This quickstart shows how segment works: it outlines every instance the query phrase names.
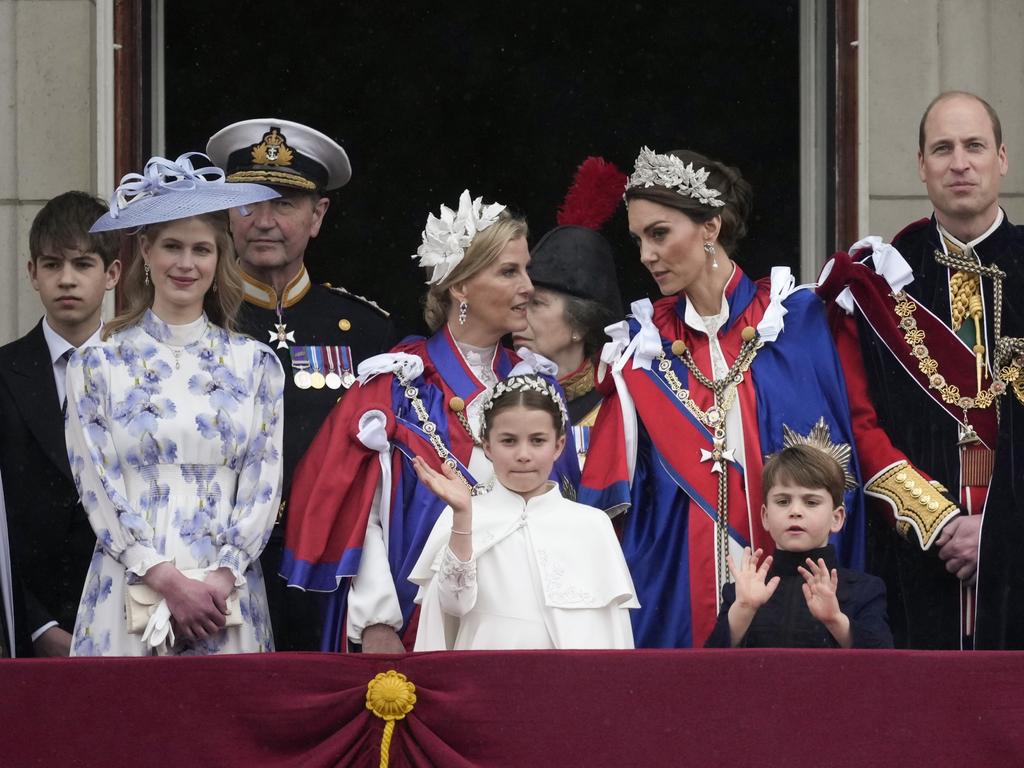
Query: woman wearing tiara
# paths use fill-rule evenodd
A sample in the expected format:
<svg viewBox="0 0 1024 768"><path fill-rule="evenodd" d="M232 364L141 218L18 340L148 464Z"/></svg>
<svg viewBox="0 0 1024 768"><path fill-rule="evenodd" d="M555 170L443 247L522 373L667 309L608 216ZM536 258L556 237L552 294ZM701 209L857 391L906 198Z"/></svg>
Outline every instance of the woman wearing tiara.
<svg viewBox="0 0 1024 768"><path fill-rule="evenodd" d="M552 375L556 366L532 355L529 365L499 344L503 336L523 330L533 287L526 270L529 259L526 223L499 204L483 204L481 198L473 200L468 191L462 193L457 211L442 205L440 219L430 215L416 257L427 272L426 320L433 336L407 339L389 353L366 360L359 368L359 381L329 417L297 469L290 495L283 574L294 587L336 593L328 605L322 649L345 648L347 639L367 652L400 652L415 639L414 586L407 578L445 504L418 480L411 463L417 455L437 469L445 462L470 488L488 483L494 472L480 445L481 409L490 390L516 366ZM555 464L554 477L561 487L575 489L579 473L572 449Z"/></svg>
<svg viewBox="0 0 1024 768"><path fill-rule="evenodd" d="M72 655L204 654L273 651L273 641L258 558L274 523L280 497L283 370L270 348L231 330L243 291L228 226L227 210L279 196L273 189L253 184L226 184L219 168L193 169L189 154L172 161L153 157L142 173L124 177L110 208L92 230L137 229L140 252L127 273L126 311L105 326L101 345L79 349L69 361L67 380L67 445L75 480L98 541L86 581L74 631Z"/></svg>
<svg viewBox="0 0 1024 768"><path fill-rule="evenodd" d="M613 361L598 373L602 388L614 391L603 406L594 429L579 501L625 516L620 522L624 548L643 608L633 614L637 647L701 646L713 628L723 586L729 578L728 556L738 561L744 547L771 551L772 543L760 523L760 478L764 457L781 450L784 432L841 453L848 445L858 448L849 465L853 478L899 465L914 473L868 417L855 435L850 414L868 415L870 407L862 396L851 400L820 300L810 291L797 288L788 267L773 267L770 278L752 281L732 259L746 230L753 191L737 170L688 150L661 154L643 148L625 192L630 232L640 248L640 257L665 299L633 301L631 316L617 328L602 358ZM863 568L864 522L862 491L851 488L846 497L847 526L832 542L844 567ZM903 503L892 488L877 492L903 511L915 499Z"/></svg>

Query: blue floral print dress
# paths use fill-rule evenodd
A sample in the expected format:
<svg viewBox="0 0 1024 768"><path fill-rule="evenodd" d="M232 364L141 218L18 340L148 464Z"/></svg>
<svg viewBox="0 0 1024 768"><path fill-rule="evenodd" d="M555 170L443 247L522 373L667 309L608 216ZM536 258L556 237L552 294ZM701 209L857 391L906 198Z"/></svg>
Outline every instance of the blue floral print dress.
<svg viewBox="0 0 1024 768"><path fill-rule="evenodd" d="M80 349L71 359L68 370L67 444L73 475L98 541L87 576L73 636L72 656L136 656L154 653L139 635L127 632L124 590L159 562L172 562L179 570L229 568L234 574L243 624L225 628L207 640L161 647L158 653L201 654L273 651L273 638L258 558L275 522L281 492L282 398L284 375L277 356L263 344L210 323L205 315L188 325L169 326L148 310L138 324L117 332L101 345Z"/></svg>

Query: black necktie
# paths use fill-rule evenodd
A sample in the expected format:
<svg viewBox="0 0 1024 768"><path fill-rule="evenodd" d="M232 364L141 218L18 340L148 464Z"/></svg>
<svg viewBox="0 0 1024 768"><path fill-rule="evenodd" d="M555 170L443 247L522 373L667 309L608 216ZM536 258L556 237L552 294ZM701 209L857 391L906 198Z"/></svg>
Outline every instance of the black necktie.
<svg viewBox="0 0 1024 768"><path fill-rule="evenodd" d="M64 360L64 372L66 378L67 365L71 356L76 350L77 348L71 347L62 354L60 359ZM66 383L65 385L65 394L62 403L62 416L66 417L67 405L67 400Z"/></svg>

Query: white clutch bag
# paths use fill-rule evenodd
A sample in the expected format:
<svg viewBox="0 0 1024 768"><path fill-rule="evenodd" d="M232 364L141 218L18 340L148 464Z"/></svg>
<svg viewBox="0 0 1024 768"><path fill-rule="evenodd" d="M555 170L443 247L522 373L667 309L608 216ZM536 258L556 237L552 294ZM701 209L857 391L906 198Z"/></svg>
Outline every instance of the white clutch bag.
<svg viewBox="0 0 1024 768"><path fill-rule="evenodd" d="M140 634L144 632L151 617L164 597L159 592L142 583L127 585L125 592L125 614L128 631L133 634ZM242 620L237 589L233 589L227 599L228 613L225 617L225 626L236 626L242 624ZM185 576L202 582L209 572L202 570L186 570L182 571Z"/></svg>

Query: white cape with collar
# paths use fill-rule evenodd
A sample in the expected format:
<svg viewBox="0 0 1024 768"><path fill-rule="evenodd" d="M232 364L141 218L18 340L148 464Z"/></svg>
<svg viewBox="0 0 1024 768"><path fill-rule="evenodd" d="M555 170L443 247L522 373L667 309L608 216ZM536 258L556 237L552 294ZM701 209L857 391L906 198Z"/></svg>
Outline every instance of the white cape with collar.
<svg viewBox="0 0 1024 768"><path fill-rule="evenodd" d="M528 501L496 482L492 491L473 499L473 545L477 568L477 594L496 588L533 590L551 645L555 649L612 648L633 648L633 641L628 609L640 607L629 571L609 518L600 510L564 499L556 486ZM538 646L518 644L515 635L503 635L499 646L494 644L492 635L476 644L473 637L460 636L460 618L445 613L441 607L438 583L440 565L449 541L453 512L448 506L438 519L409 579L420 587L416 600L421 606L415 650L442 650L459 648L487 649L533 648ZM528 561L500 571L487 566L498 560L492 553L522 534Z"/></svg>

